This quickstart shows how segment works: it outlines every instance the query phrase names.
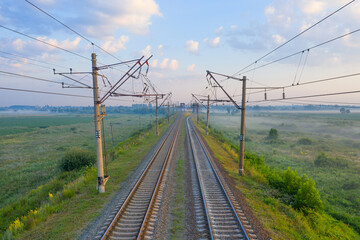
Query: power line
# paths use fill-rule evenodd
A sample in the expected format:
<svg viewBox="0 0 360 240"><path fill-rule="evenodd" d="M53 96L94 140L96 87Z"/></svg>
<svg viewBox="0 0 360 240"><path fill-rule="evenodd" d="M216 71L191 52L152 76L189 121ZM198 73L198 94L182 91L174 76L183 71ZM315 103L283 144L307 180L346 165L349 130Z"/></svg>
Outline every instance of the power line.
<svg viewBox="0 0 360 240"><path fill-rule="evenodd" d="M24 89L10 88L4 87L0 87L1 90L17 91L24 92L34 93L45 94L52 95L67 96L72 97L89 98L94 98L91 96L79 95L73 94L69 94L53 92L43 91L34 90ZM108 100L112 101L129 102L135 102L140 103L139 101L129 100L111 99Z"/></svg>
<svg viewBox="0 0 360 240"><path fill-rule="evenodd" d="M55 66L64 68L68 69L68 67L63 66L55 64L51 64L47 62L34 59L23 56L16 54L3 51L0 50L0 54L1 53L14 56L17 57L18 57L29 60L45 64L52 66Z"/></svg>
<svg viewBox="0 0 360 240"><path fill-rule="evenodd" d="M282 47L292 41L298 37L311 29L316 26L330 17L343 9L352 3L356 1L354 0L351 1L341 7L330 14L323 18L319 21L302 31L296 35L279 46L269 52L254 62L243 68L234 74L235 75L242 72L244 70L251 66L257 62L263 59L269 55Z"/></svg>
<svg viewBox="0 0 360 240"><path fill-rule="evenodd" d="M20 62L20 63L32 65L40 67L47 69L53 69L49 67L48 67L33 63L21 61L21 60L8 57L4 56L0 56L1 58L8 59L12 61Z"/></svg>
<svg viewBox="0 0 360 240"><path fill-rule="evenodd" d="M63 83L64 82L59 82L51 80L40 78L32 76L25 75L19 74L3 71L0 70L0 74L1 73L14 76L19 77L27 78L40 81L49 82L58 84L62 85Z"/></svg>
<svg viewBox="0 0 360 240"><path fill-rule="evenodd" d="M331 93L319 94L311 95L301 96L291 97L275 99L264 100L256 101L251 101L250 103L268 102L275 101L279 101L295 99L311 98L316 97L332 96L339 95L352 94L356 93L360 93L360 90L355 91L341 92Z"/></svg>
<svg viewBox="0 0 360 240"><path fill-rule="evenodd" d="M121 62L123 60L121 60L117 57L106 50L102 48L86 37L77 31L73 29L53 16L45 11L43 10L39 7L27 0L24 0L28 3L51 18L63 26L79 36L90 43L111 56Z"/></svg>
<svg viewBox="0 0 360 240"><path fill-rule="evenodd" d="M270 62L254 68L240 73L240 75L261 68L265 67L278 62L286 59L303 53L306 51L310 51L310 50L324 45L329 43L340 39L355 33L360 32L360 28L342 35L326 41L311 47L297 52L286 56L275 60Z"/></svg>
<svg viewBox="0 0 360 240"><path fill-rule="evenodd" d="M20 32L13 29L11 29L0 24L0 28L1 27L7 30L18 34L34 40L50 46L64 51L77 56L87 60L91 61L91 59L87 57L83 56L79 54L66 49L60 47L55 45L41 40L28 35Z"/></svg>

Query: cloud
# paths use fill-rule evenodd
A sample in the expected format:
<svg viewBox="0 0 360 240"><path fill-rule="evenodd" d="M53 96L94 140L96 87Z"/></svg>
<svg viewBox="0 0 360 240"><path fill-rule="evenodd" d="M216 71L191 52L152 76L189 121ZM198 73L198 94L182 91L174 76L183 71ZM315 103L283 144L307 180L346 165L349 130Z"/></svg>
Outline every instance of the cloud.
<svg viewBox="0 0 360 240"><path fill-rule="evenodd" d="M156 59L151 62L151 66L154 68L158 68L162 70L167 70L176 71L178 69L179 65L178 61L175 59L170 60L169 58L165 58L161 61L159 61Z"/></svg>
<svg viewBox="0 0 360 240"><path fill-rule="evenodd" d="M159 65L160 68L163 69L167 68L168 66L169 59L167 58L163 59L163 60Z"/></svg>
<svg viewBox="0 0 360 240"><path fill-rule="evenodd" d="M151 47L149 44L145 49L141 51L141 54L146 58L150 57L151 53Z"/></svg>
<svg viewBox="0 0 360 240"><path fill-rule="evenodd" d="M281 44L287 41L286 40L286 39L282 37L282 36L278 34L274 34L273 36L272 34L272 37L275 43L277 44Z"/></svg>
<svg viewBox="0 0 360 240"><path fill-rule="evenodd" d="M322 1L301 1L304 2L301 6L302 11L306 14L318 14L325 11L326 3Z"/></svg>
<svg viewBox="0 0 360 240"><path fill-rule="evenodd" d="M163 45L161 44L159 44L157 48L157 54L160 56L164 55L163 54Z"/></svg>
<svg viewBox="0 0 360 240"><path fill-rule="evenodd" d="M188 72L193 72L195 68L195 64L192 64L188 66L187 69Z"/></svg>
<svg viewBox="0 0 360 240"><path fill-rule="evenodd" d="M102 44L102 48L111 53L115 53L119 51L120 50L126 49L125 47L125 43L129 41L129 37L127 36L122 36L118 39L114 39L106 41Z"/></svg>
<svg viewBox="0 0 360 240"><path fill-rule="evenodd" d="M198 48L199 42L192 40L188 40L186 43L185 47L188 52L196 54L198 53Z"/></svg>
<svg viewBox="0 0 360 240"><path fill-rule="evenodd" d="M177 60L173 59L172 59L169 65L169 69L173 71L176 71L177 70L179 65Z"/></svg>
<svg viewBox="0 0 360 240"><path fill-rule="evenodd" d="M216 32L217 34L221 32L223 30L223 26L221 26L215 30L215 34Z"/></svg>
<svg viewBox="0 0 360 240"><path fill-rule="evenodd" d="M152 68L153 67L156 68L158 64L158 60L157 59L153 59L155 60L152 60L150 64Z"/></svg>
<svg viewBox="0 0 360 240"><path fill-rule="evenodd" d="M220 42L220 37L215 37L214 39L210 39L206 38L204 39L204 43L208 44L207 45L207 46L212 47L214 48L218 46Z"/></svg>

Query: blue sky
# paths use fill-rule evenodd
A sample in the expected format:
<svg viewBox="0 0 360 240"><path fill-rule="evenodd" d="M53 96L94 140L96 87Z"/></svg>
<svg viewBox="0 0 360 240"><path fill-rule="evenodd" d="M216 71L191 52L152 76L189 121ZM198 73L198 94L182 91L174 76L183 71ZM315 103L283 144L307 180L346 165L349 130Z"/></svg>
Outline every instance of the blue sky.
<svg viewBox="0 0 360 240"><path fill-rule="evenodd" d="M202 1L110 0L106 1L92 0L75 1L33 0L33 3L90 39L122 60L137 58L143 55L154 55L150 63L149 77L162 92L173 92L173 102L190 102L192 93L207 94L205 71L210 70L227 74L233 74L348 2L343 0L327 1L317 0L235 1ZM250 79L248 87L265 86L282 86L291 84L296 76L302 82L349 74L357 73L360 59L360 33L356 33L310 51L305 65L306 52L272 65L245 74ZM91 62L0 28L0 71L4 71L38 77L56 81L65 81L62 77L53 75L51 69L55 67L59 71L67 71L68 67L81 71L91 71ZM62 26L24 1L2 0L0 4L0 25L10 28L85 56L89 58L94 48L86 41ZM360 5L356 2L346 8L259 62L257 66L308 48L356 29L360 28ZM91 99L47 95L0 90L1 101L0 106L7 106L15 104L42 105L92 105ZM2 73L0 77L0 87L29 89L92 96L91 89L62 89L60 85L13 77ZM357 77L324 83L291 88L285 92L287 96L299 96L322 93L360 90L360 85ZM360 103L358 94L312 99L318 101ZM231 95L239 95L241 86L237 81L227 80L222 83ZM142 99L117 98L106 103L107 105L128 104L142 102ZM118 61L95 47L99 62L109 64ZM123 89L129 91L141 91L143 85L140 79L130 81ZM122 74L118 71L103 71L110 81L115 82ZM263 93L250 95L249 102L264 99ZM268 98L280 98L281 92L268 92ZM48 63L41 63L6 54L10 53ZM91 85L91 77L86 75L83 80ZM218 98L225 97L218 91ZM278 104L276 101L265 104ZM101 86L104 92L107 87ZM302 103L310 100L298 101Z"/></svg>

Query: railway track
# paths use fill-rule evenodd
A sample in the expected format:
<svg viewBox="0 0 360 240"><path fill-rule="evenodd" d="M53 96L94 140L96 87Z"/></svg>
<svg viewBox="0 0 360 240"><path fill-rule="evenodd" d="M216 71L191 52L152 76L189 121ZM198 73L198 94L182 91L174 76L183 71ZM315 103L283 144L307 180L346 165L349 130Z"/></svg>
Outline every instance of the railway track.
<svg viewBox="0 0 360 240"><path fill-rule="evenodd" d="M186 128L192 154L196 170L191 172L197 176L192 176L192 179L198 179L199 193L196 195L201 195L202 200L202 204L198 203L195 207L198 228L201 238L208 239L256 239L256 236L252 234L249 237L237 213L242 211L236 203L233 203L233 196L227 193L227 187L223 185L215 170L208 153L205 147L194 128L188 117L186 120ZM204 226L204 220L207 226Z"/></svg>
<svg viewBox="0 0 360 240"><path fill-rule="evenodd" d="M152 229L153 220L151 215L157 213L159 206L159 192L161 193L163 184L163 177L169 162L172 157L174 148L181 124L181 120L179 118L173 125L171 129L158 149L152 160L151 160L141 176L117 213L107 229L101 238L102 240L109 239L140 239L151 238L153 233Z"/></svg>

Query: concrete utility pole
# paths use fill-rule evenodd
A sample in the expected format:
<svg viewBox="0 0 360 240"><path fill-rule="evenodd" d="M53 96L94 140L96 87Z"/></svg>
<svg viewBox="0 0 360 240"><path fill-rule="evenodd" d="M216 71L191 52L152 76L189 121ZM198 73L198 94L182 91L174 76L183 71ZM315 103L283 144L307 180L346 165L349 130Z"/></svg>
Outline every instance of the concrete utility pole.
<svg viewBox="0 0 360 240"><path fill-rule="evenodd" d="M175 121L175 104L173 104L173 117Z"/></svg>
<svg viewBox="0 0 360 240"><path fill-rule="evenodd" d="M170 104L168 101L168 124L170 121Z"/></svg>
<svg viewBox="0 0 360 240"><path fill-rule="evenodd" d="M98 177L98 181L97 188L100 194L105 192L105 183L103 165L102 140L101 142L101 120L99 104L99 95L98 88L97 75L96 58L96 54L92 52L92 67L93 85L94 107L94 111L95 133L96 142L97 156L97 161Z"/></svg>
<svg viewBox="0 0 360 240"><path fill-rule="evenodd" d="M158 113L158 95L156 95L156 135L159 136L159 128Z"/></svg>
<svg viewBox="0 0 360 240"><path fill-rule="evenodd" d="M241 117L241 126L240 141L240 145L239 164L239 174L240 176L243 175L244 169L244 152L245 134L245 112L246 94L246 77L244 76L242 80L243 85L242 94L242 98Z"/></svg>
<svg viewBox="0 0 360 240"><path fill-rule="evenodd" d="M209 127L209 113L210 101L210 97L208 94L207 103L207 118L206 131L206 135L210 134L209 133L208 129Z"/></svg>
<svg viewBox="0 0 360 240"><path fill-rule="evenodd" d="M196 106L197 119L197 123L199 123L199 105L197 102L195 106Z"/></svg>

